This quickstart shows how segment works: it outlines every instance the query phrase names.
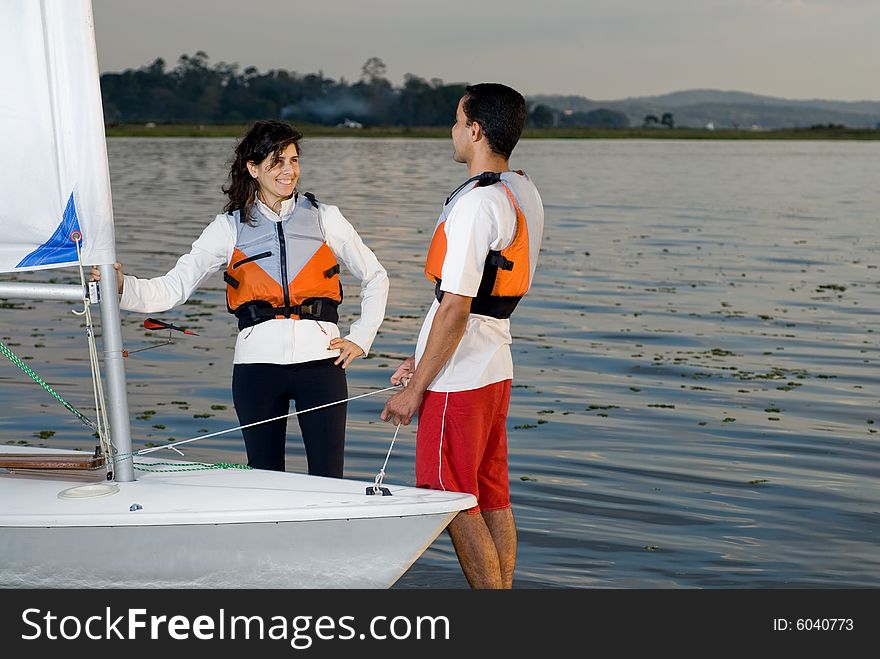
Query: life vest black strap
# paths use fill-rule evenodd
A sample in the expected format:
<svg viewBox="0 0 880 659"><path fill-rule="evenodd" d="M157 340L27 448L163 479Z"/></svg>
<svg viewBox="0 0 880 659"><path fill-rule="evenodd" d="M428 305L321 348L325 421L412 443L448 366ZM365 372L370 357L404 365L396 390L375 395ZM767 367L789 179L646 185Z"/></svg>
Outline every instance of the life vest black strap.
<svg viewBox="0 0 880 659"><path fill-rule="evenodd" d="M263 301L253 301L244 304L234 312L238 320L239 331L255 325L280 316L289 318L294 315L304 319L338 323L338 302L329 298L308 298L300 304L287 307L272 307L270 303Z"/></svg>
<svg viewBox="0 0 880 659"><path fill-rule="evenodd" d="M224 270L223 277L224 281L230 286L234 289L238 289L240 282L225 271Z"/></svg>
<svg viewBox="0 0 880 659"><path fill-rule="evenodd" d="M515 263L503 256L500 251L490 251L486 263L499 269L507 271L511 271Z"/></svg>
<svg viewBox="0 0 880 659"><path fill-rule="evenodd" d="M503 319L510 318L517 305L522 298L521 296L497 296L485 295L481 296L478 292L478 296L472 299L470 313L489 316L496 318ZM441 280L437 279L435 286L435 297L439 303L441 302L445 292L441 290Z"/></svg>
<svg viewBox="0 0 880 659"><path fill-rule="evenodd" d="M501 181L501 172L490 172L486 171L488 172L483 172L477 176L477 183L476 187L482 187L495 184Z"/></svg>
<svg viewBox="0 0 880 659"><path fill-rule="evenodd" d="M465 187L472 182L476 182L474 187L482 187L494 184L501 180L501 173L497 172L483 172L470 178L457 187L447 198L444 205L448 205L453 198Z"/></svg>
<svg viewBox="0 0 880 659"><path fill-rule="evenodd" d="M310 192L303 192L304 196L308 199L314 208L319 208L319 203L315 196L315 195Z"/></svg>
<svg viewBox="0 0 880 659"><path fill-rule="evenodd" d="M493 250L489 252L485 263L482 277L477 296L482 297L490 296L493 289L498 269L509 271L513 269L514 262L503 256L500 251ZM438 302L442 300L443 292L440 288L441 280L437 278L435 286L435 296Z"/></svg>
<svg viewBox="0 0 880 659"><path fill-rule="evenodd" d="M510 318L514 310L522 297L490 296L484 298L478 297L474 299L471 305L470 313L489 316L500 319L505 319Z"/></svg>
<svg viewBox="0 0 880 659"><path fill-rule="evenodd" d="M324 271L324 276L328 279L340 272L340 267L338 263L332 267Z"/></svg>

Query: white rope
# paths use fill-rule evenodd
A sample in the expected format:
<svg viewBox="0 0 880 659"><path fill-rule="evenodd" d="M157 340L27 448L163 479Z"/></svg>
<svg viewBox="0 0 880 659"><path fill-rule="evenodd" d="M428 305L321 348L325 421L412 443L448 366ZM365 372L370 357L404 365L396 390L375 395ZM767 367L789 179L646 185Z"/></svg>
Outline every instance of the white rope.
<svg viewBox="0 0 880 659"><path fill-rule="evenodd" d="M372 494L375 495L382 493L383 496L387 494L390 495L390 491L382 487L385 475L385 469L387 465L396 439L400 429L401 423L398 423L393 436L384 462L382 467L375 477L374 484L372 488ZM412 377L408 377L402 381L402 386L406 388L411 378ZM370 494L370 489L368 488L366 493Z"/></svg>
<svg viewBox="0 0 880 659"><path fill-rule="evenodd" d="M378 494L380 493L385 475L385 467L387 466L389 458L400 429L401 424L398 422L394 435L392 439L383 465L378 474L376 475L373 488L373 493Z"/></svg>
<svg viewBox="0 0 880 659"><path fill-rule="evenodd" d="M296 416L328 407L344 403L398 388L399 384L386 388L347 398L343 400L335 401L304 410L231 428L179 441L161 446L142 449L132 454L135 455L142 455L165 449L171 449L176 450L174 447L187 443L259 425Z"/></svg>
<svg viewBox="0 0 880 659"><path fill-rule="evenodd" d="M108 431L109 425L106 412L106 408L100 372L100 364L97 351L92 320L90 312L90 302L88 293L84 293L83 301L84 307L82 312L73 311L74 314L84 316L89 349L91 373L95 400L97 433L105 456L105 462L108 466L113 464L113 446ZM82 261L81 248L82 234L77 232L78 237L75 241L78 258L78 267L81 284L84 292L86 291L86 284Z"/></svg>

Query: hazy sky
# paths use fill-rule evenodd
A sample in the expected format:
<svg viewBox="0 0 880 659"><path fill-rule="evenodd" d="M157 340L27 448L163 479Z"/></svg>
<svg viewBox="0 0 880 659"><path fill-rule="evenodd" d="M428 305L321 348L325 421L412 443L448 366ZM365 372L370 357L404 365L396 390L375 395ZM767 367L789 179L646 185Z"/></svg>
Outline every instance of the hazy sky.
<svg viewBox="0 0 880 659"><path fill-rule="evenodd" d="M99 62L102 72L138 68L162 56L171 67L181 54L205 50L213 64L224 60L264 70L278 68L356 81L365 60L376 55L387 64L387 77L397 86L405 73L452 82L500 81L527 93L579 94L594 99L615 99L697 88L736 90L792 98L825 98L843 100L880 100L880 0L532 0L488 1L484 0L323 0L306 2L276 0L93 0Z"/></svg>

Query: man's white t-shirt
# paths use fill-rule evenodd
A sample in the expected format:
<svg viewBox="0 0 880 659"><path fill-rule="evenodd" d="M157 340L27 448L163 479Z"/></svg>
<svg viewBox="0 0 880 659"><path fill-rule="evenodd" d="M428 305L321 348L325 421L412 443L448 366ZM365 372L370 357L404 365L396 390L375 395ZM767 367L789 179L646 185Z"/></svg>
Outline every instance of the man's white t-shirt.
<svg viewBox="0 0 880 659"><path fill-rule="evenodd" d="M447 217L444 226L447 242L446 254L442 269L441 290L474 298L479 288L489 250L501 250L511 245L516 231L516 211L501 183L472 189L458 198ZM511 351L510 320L471 313L468 319L464 336L453 354L427 389L432 391L451 392L476 389L514 377ZM526 176L516 176L511 187L518 204L528 220L530 251L530 285L534 276L543 228L543 206L537 190ZM418 339L415 356L417 365L424 353L432 324L439 305L435 298L427 314Z"/></svg>

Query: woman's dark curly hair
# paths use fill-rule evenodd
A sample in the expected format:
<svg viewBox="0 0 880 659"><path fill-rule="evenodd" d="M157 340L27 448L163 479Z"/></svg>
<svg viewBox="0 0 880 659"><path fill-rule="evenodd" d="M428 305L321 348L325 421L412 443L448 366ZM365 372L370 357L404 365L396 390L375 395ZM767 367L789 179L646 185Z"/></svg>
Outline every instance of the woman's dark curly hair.
<svg viewBox="0 0 880 659"><path fill-rule="evenodd" d="M236 210L240 211L240 222L250 222L250 215L259 187L257 180L252 177L247 167L248 162L259 164L268 157L273 157L273 165L279 159L282 152L291 144L295 144L298 154L303 135L291 125L283 122L262 120L254 123L235 149L235 157L229 171L228 182L222 189L229 199L223 209L225 213L232 213Z"/></svg>

